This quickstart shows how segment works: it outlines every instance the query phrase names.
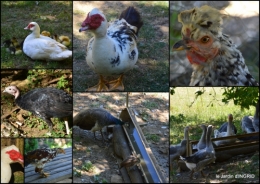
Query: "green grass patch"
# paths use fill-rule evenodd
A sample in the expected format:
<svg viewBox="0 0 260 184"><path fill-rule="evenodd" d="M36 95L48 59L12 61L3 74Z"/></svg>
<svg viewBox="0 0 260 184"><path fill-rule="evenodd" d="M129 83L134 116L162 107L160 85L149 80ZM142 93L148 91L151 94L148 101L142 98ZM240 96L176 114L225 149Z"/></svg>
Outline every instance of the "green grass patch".
<svg viewBox="0 0 260 184"><path fill-rule="evenodd" d="M150 140L155 142L159 142L160 141L160 137L158 135L154 134L145 134L146 140Z"/></svg>
<svg viewBox="0 0 260 184"><path fill-rule="evenodd" d="M90 162L92 161L88 161L82 165L82 170L84 170L88 172L92 172L90 173L94 172L95 168L95 166Z"/></svg>

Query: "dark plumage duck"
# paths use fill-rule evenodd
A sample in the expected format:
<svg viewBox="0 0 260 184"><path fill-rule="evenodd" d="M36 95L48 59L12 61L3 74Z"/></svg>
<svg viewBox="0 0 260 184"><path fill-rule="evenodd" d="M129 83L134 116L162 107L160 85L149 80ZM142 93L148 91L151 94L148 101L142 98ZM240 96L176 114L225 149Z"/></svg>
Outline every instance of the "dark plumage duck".
<svg viewBox="0 0 260 184"><path fill-rule="evenodd" d="M30 91L23 95L21 95L19 89L15 86L7 86L3 92L7 92L15 97L15 102L19 107L23 109L31 112L37 116L42 119L47 123L49 127L49 131L52 132L53 126L53 122L52 124L51 118L55 117L59 118L63 118L72 116L72 98L69 94L62 90L54 88L49 87L45 88L37 88ZM68 130L67 128L67 132L68 134Z"/></svg>
<svg viewBox="0 0 260 184"><path fill-rule="evenodd" d="M235 135L236 129L232 122L233 120L233 116L234 115L230 114L228 116L228 122L223 124L227 124L227 126L223 125L221 127L219 130L215 130L214 132L214 136L215 138L224 137ZM218 145L216 146L227 144L233 143L237 140L235 139L227 139L229 140L224 140L214 141L214 144Z"/></svg>
<svg viewBox="0 0 260 184"><path fill-rule="evenodd" d="M242 131L247 132L245 133L259 132L259 100L258 103L257 102L254 116L244 116L241 122Z"/></svg>
<svg viewBox="0 0 260 184"><path fill-rule="evenodd" d="M103 133L102 132L102 128L109 125L116 124L122 125L125 123L123 122L109 113L109 112L104 109L100 108L95 108L93 109L85 109L80 112L75 116L73 118L73 125L78 126L82 129L87 130L94 132L94 136L96 140L95 132L98 131L100 131L103 141L104 141Z"/></svg>
<svg viewBox="0 0 260 184"><path fill-rule="evenodd" d="M201 127L203 131L200 139L197 145L197 149L200 150L207 148L206 147L206 137L207 129L206 125L201 125Z"/></svg>
<svg viewBox="0 0 260 184"><path fill-rule="evenodd" d="M259 132L259 100L257 104L256 103L256 108L254 116L244 116L241 122L241 125L242 131L248 133ZM242 137L238 139L244 141L255 140L259 140L259 136L252 136L248 137Z"/></svg>
<svg viewBox="0 0 260 184"><path fill-rule="evenodd" d="M186 152L186 147L189 137L189 126L188 126L184 128L184 139L181 141L182 142L176 145L170 145L170 166L172 169L173 165L173 161L177 159L179 159L180 156L185 154Z"/></svg>
<svg viewBox="0 0 260 184"><path fill-rule="evenodd" d="M215 161L216 157L215 156L215 151L212 144L211 139L212 125L210 125L207 127L206 146L204 149L198 151L192 155L188 157L184 157L180 156L180 160L181 158L185 163L187 167L191 170L190 178L192 179L193 173L196 172L201 171L201 174L205 177L202 171L205 166Z"/></svg>
<svg viewBox="0 0 260 184"><path fill-rule="evenodd" d="M233 116L234 115L230 114L228 116L228 121L222 124L220 128L219 127L218 132L227 132L227 130L228 122L229 122L231 122L231 127L233 132L231 133L236 134L237 133L237 129L233 123Z"/></svg>

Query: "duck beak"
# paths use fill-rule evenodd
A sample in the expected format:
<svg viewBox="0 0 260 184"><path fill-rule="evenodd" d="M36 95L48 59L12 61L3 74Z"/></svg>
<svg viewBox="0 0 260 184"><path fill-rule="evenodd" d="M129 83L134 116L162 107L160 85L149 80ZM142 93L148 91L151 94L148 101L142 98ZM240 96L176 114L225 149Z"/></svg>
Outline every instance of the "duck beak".
<svg viewBox="0 0 260 184"><path fill-rule="evenodd" d="M89 26L84 26L86 27L82 27L79 29L79 33L80 32L88 30Z"/></svg>
<svg viewBox="0 0 260 184"><path fill-rule="evenodd" d="M186 45L185 41L183 40L181 40L177 42L173 45L172 50L173 51L177 51L188 50L192 47Z"/></svg>

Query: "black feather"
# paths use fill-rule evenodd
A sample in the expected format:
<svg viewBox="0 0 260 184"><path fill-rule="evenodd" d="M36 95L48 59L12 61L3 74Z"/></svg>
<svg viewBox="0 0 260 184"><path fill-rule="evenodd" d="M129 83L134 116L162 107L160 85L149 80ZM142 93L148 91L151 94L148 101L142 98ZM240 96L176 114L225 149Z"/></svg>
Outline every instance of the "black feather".
<svg viewBox="0 0 260 184"><path fill-rule="evenodd" d="M118 18L120 19L124 18L127 22L129 24L138 28L137 29L136 35L138 35L139 29L142 27L143 23L142 19L141 18L140 14L135 8L130 6L131 7L129 7L121 13L120 17Z"/></svg>

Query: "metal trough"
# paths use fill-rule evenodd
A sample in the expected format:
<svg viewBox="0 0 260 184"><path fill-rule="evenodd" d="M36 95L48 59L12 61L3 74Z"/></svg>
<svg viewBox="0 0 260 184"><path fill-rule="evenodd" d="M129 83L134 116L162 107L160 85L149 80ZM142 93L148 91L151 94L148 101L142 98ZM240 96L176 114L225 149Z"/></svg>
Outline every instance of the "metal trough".
<svg viewBox="0 0 260 184"><path fill-rule="evenodd" d="M219 162L224 161L234 156L244 154L248 154L259 150L259 139L257 140L240 141L239 138L251 137L254 136L254 137L259 136L259 132L254 132L254 133L238 135L230 136L226 137L214 138L211 139L212 142L219 140L237 139L237 140L235 143L214 147L216 155L216 162ZM192 150L192 145L196 144L200 141L190 141L189 144L189 149Z"/></svg>
<svg viewBox="0 0 260 184"><path fill-rule="evenodd" d="M166 183L166 181L161 172L156 159L155 158L142 132L142 131L135 118L132 114L132 112L131 108L126 108L121 112L120 117L120 119L125 122L127 122L123 127L126 136L129 144L133 152L134 152L138 155L139 153L141 160L140 167L139 167L143 176L144 180L144 182L149 183Z"/></svg>

